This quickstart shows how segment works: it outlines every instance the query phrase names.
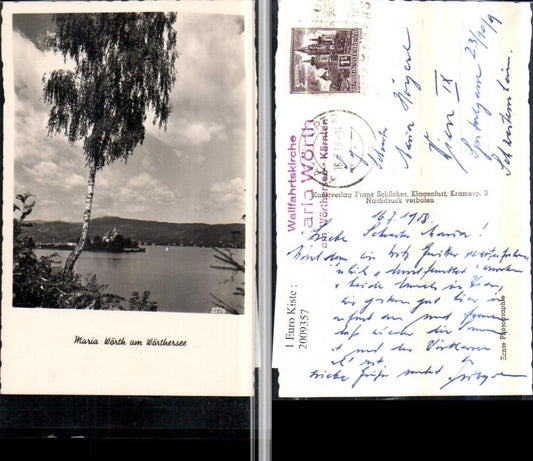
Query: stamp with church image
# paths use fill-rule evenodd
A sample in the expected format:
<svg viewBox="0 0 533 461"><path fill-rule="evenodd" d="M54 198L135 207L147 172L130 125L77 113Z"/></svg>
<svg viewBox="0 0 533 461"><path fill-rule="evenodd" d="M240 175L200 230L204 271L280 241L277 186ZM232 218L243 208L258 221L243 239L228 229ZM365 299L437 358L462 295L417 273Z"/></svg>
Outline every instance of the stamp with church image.
<svg viewBox="0 0 533 461"><path fill-rule="evenodd" d="M361 38L361 28L293 28L291 40L290 85L290 93L308 93L313 94L336 93L360 93L359 61Z"/></svg>

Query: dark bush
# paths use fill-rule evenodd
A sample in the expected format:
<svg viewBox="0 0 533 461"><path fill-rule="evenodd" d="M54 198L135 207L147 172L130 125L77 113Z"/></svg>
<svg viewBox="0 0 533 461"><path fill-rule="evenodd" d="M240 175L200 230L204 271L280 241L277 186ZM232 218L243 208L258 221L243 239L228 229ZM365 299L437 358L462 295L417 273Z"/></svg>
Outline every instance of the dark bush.
<svg viewBox="0 0 533 461"><path fill-rule="evenodd" d="M84 277L75 273L65 273L56 254L38 258L34 252L35 244L31 237L23 236L23 229L32 225L24 220L32 213L35 202L29 200L31 193L16 195L18 202L14 204L14 211L20 215L13 220L13 306L20 307L48 307L59 308L117 310L157 310L157 303L149 300L150 292L145 292L141 298L136 291L132 296L126 309L122 304L124 298L106 292L107 286L98 282L95 275Z"/></svg>

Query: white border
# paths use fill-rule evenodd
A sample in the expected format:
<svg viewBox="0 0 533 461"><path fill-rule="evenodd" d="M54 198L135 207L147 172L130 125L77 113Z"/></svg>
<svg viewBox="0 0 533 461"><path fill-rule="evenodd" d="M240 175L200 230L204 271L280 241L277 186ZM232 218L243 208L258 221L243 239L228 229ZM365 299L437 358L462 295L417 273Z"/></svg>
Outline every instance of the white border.
<svg viewBox="0 0 533 461"><path fill-rule="evenodd" d="M253 396L255 295L255 255L256 115L256 85L254 35L254 5L252 0L215 2L206 1L154 2L37 2L3 3L2 45L5 98L4 114L4 167L3 236L2 253L3 257L1 354L2 366L0 370L1 393L8 394L146 395L189 396ZM206 314L56 310L52 309L15 309L11 308L12 290L12 234L13 204L14 94L12 33L12 15L20 13L165 11L242 14L245 18L247 70L247 158L246 235L245 314L239 316ZM187 340L188 347L159 347L123 348L106 346L101 343L96 346L80 346L72 343L75 335L87 337L124 336L128 338L166 337Z"/></svg>

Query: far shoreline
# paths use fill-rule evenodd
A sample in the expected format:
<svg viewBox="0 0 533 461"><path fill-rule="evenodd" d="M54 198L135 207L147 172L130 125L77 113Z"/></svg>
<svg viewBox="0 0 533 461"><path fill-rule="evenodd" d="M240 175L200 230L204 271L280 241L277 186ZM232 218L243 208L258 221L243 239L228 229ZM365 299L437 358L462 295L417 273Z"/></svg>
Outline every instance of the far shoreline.
<svg viewBox="0 0 533 461"><path fill-rule="evenodd" d="M83 252L119 253L133 253L146 252L146 248L151 247L162 247L166 248L175 247L206 248L239 249L243 251L246 247L232 244L207 245L195 244L176 244L172 243L168 244L162 244L150 243L137 248L127 248L120 250L114 250L99 248L84 248ZM66 251L73 250L75 246L75 243L37 243L34 248L36 250L57 250Z"/></svg>

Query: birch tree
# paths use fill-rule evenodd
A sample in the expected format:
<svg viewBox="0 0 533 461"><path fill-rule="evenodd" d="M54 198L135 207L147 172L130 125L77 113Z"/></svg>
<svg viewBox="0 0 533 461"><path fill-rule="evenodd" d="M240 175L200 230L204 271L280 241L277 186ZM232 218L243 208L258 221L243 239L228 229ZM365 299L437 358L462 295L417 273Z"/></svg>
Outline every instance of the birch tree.
<svg viewBox="0 0 533 461"><path fill-rule="evenodd" d="M51 105L47 126L49 134L63 133L71 144L82 142L88 177L87 189L81 234L77 244L65 262L64 271L66 275L71 274L87 240L97 171L119 159L126 161L138 144L142 144L145 137L145 123L149 115L154 125L164 129L171 111L170 94L176 79L175 62L178 56L176 47L177 33L173 28L176 18L176 13L108 13L86 14L54 14L55 32L48 37L48 43L54 52L61 53L64 59L72 61L75 70L56 70L43 77L43 95L46 102Z"/></svg>

